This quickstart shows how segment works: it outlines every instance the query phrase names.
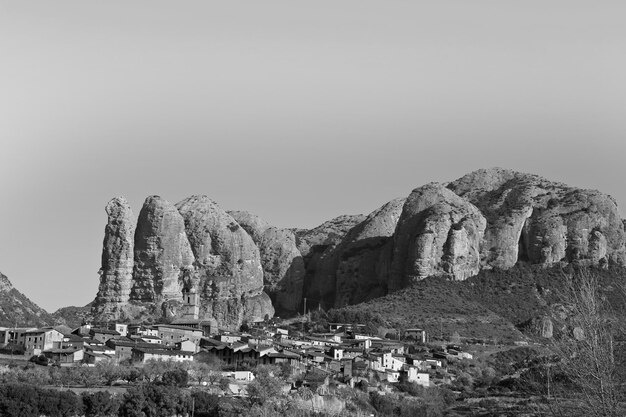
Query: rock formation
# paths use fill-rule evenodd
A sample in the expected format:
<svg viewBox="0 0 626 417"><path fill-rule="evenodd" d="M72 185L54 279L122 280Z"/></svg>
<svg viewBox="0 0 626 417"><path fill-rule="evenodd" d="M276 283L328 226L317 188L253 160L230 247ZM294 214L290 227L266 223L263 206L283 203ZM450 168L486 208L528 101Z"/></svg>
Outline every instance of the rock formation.
<svg viewBox="0 0 626 417"><path fill-rule="evenodd" d="M391 201L368 215L366 219L350 230L335 251L336 266L336 290L335 307L340 307L361 302L387 294L387 281L389 277L392 238L401 213L405 199L399 198Z"/></svg>
<svg viewBox="0 0 626 417"><path fill-rule="evenodd" d="M624 245L624 228L616 203L611 197L594 190L583 190L547 180L538 176L497 168L475 171L449 184L448 188L477 206L487 219L487 227L481 252L482 267L509 268L521 261L548 266L559 262L608 263L624 264L626 257Z"/></svg>
<svg viewBox="0 0 626 417"><path fill-rule="evenodd" d="M335 291L335 279L336 265L334 251L337 246L351 229L366 218L362 215L343 215L328 221L310 230L295 230L297 246L304 259L306 271L303 294L309 299L308 310L315 307L328 308L334 305Z"/></svg>
<svg viewBox="0 0 626 417"><path fill-rule="evenodd" d="M127 201L121 197L116 197L109 202L105 209L108 217L103 244L102 259L102 265L100 271L100 283L97 297L94 301L93 310L99 317L110 319L118 319L122 317L124 308L128 303L133 282L135 221L130 207Z"/></svg>
<svg viewBox="0 0 626 417"><path fill-rule="evenodd" d="M271 298L277 311L281 314L291 315L299 310L302 294L305 271L303 259L296 245L295 233L291 230L273 227L258 217L247 212L238 211L236 212L229 212L242 227L247 231L259 248L263 273L263 278L265 291Z"/></svg>
<svg viewBox="0 0 626 417"><path fill-rule="evenodd" d="M133 286L131 292L131 299L135 301L154 303L159 307L162 302L171 299L177 299L182 298L183 278L193 270L194 257L185 230L185 224L181 215L174 205L158 196L150 196L145 201L138 218L134 242L134 257Z"/></svg>
<svg viewBox="0 0 626 417"><path fill-rule="evenodd" d="M180 317L183 288L196 288L201 299L201 317L215 319L222 327L237 327L244 320L262 319L275 311L289 315L301 310L306 297L308 309L338 307L371 299L433 275L462 281L484 269L508 269L521 262L545 266L570 263L597 265L626 265L625 227L613 198L597 191L574 188L533 175L495 168L470 173L448 184L431 183L415 189L408 198L393 200L369 215L340 216L310 230L277 228L247 212L225 212L205 196L192 196L174 206L159 197L149 197L141 211L134 235L131 211L124 199L115 198L107 206L108 222L105 230L100 287L92 310L98 318Z"/></svg>
<svg viewBox="0 0 626 417"><path fill-rule="evenodd" d="M249 234L228 214L206 196L193 196L182 201L176 205L184 220L184 224L195 259L195 275L189 284L197 287L202 301L200 315L214 317L220 326L227 326L232 323L240 323L244 320L262 320L266 314L271 317L275 313L270 300L263 290L263 273L259 251Z"/></svg>
<svg viewBox="0 0 626 417"><path fill-rule="evenodd" d="M434 275L443 275L454 279L461 280L478 273L480 266L480 247L487 221L476 207L440 184L432 183L416 189L410 194L405 203L395 231L394 238L389 289L393 290L401 288L412 282Z"/></svg>

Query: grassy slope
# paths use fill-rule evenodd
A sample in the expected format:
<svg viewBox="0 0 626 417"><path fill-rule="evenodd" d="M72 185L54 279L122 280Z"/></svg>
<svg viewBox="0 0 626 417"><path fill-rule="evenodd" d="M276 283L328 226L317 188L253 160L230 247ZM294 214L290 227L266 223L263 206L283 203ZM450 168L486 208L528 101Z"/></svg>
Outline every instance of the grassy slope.
<svg viewBox="0 0 626 417"><path fill-rule="evenodd" d="M573 270L556 267L547 269L527 266L518 266L509 270L503 271L494 270L482 272L476 276L461 282L448 281L441 278L431 278L418 282L407 288L377 299L344 308L356 312L378 314L393 327L423 327L432 335L437 337L442 334L448 337L456 331L461 337L495 339L505 341L523 340L524 336L515 328L530 319L550 314L550 306L559 302L565 275ZM616 289L626 275L626 269L617 267L606 270L592 269L598 276L603 293L615 308L623 308L623 300Z"/></svg>

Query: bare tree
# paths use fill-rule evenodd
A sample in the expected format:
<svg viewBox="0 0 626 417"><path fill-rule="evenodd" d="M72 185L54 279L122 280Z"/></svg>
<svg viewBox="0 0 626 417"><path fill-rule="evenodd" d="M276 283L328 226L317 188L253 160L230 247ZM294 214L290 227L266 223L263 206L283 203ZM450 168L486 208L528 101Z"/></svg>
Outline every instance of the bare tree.
<svg viewBox="0 0 626 417"><path fill-rule="evenodd" d="M587 416L610 417L623 415L624 411L620 406L620 383L616 366L614 337L619 323L611 307L600 291L597 273L587 270L581 270L573 276L566 276L562 296L563 307L569 312L567 325L561 335L555 339L552 345L553 350L560 360L562 371L579 390L582 395L581 414Z"/></svg>

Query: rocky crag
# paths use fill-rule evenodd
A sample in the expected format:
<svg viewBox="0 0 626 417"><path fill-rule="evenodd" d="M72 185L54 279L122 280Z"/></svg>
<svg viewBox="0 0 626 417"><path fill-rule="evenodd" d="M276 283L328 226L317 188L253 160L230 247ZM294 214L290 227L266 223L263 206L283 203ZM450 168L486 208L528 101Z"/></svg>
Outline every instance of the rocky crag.
<svg viewBox="0 0 626 417"><path fill-rule="evenodd" d="M296 236L292 230L276 228L251 213L240 211L228 212L248 233L259 248L261 262L263 270L263 276L264 290L270 297L278 314L292 315L299 310L302 297L302 291L305 273L305 267L303 258L296 245Z"/></svg>
<svg viewBox="0 0 626 417"><path fill-rule="evenodd" d="M298 230L299 247L305 259L306 269L304 296L311 298L310 306L339 307L368 300L402 288L430 276L443 276L453 280L464 280L485 269L508 269L519 264L544 266L575 264L584 265L625 265L626 259L624 225L615 202L611 197L598 191L580 189L532 175L499 168L477 170L449 183L431 183L417 188L405 199L396 199L367 216L342 216L309 231Z"/></svg>
<svg viewBox="0 0 626 417"><path fill-rule="evenodd" d="M158 197L149 197L141 210L135 231L129 206L122 198L113 199L107 207L108 221L105 231L100 288L92 309L97 317L180 317L186 307L181 303L184 288L196 288L201 297L200 314L202 318L215 318L220 325L235 327L243 321L272 315L274 310L287 315L303 310L306 301L307 309L339 307L376 298L432 276L442 276L452 280L466 280L483 270L512 268L517 265L549 266L572 264L609 266L626 264L626 236L616 203L611 197L594 190L585 190L546 180L538 176L497 168L475 171L449 183L429 183L413 190L408 197L393 200L368 215L340 216L310 230L276 228L249 212L225 212L205 196L194 196L174 205Z"/></svg>
<svg viewBox="0 0 626 417"><path fill-rule="evenodd" d="M183 291L195 291L200 296L198 319L215 319L219 325L226 328L237 328L245 320L261 320L267 315L271 317L274 312L270 299L263 291L263 277L258 249L248 234L227 214L206 196L193 196L175 205L157 196L151 196L146 199L139 215L132 240L132 227L130 209L122 198L115 198L107 206L108 223L105 229L100 285L92 310L95 320L114 319L160 319L191 318L189 312L193 307L183 303Z"/></svg>

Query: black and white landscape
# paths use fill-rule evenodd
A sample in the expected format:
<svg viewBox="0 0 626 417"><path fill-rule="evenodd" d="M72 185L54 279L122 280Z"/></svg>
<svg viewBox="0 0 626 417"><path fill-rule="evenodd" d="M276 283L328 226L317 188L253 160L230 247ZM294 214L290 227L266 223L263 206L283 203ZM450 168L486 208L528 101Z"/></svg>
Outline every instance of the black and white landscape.
<svg viewBox="0 0 626 417"><path fill-rule="evenodd" d="M444 2L352 1L298 3L282 1L224 3L140 1L100 4L66 0L0 3L0 283L0 416L423 416L514 415L620 416L626 414L624 329L626 290L625 175L626 31L622 22L626 6L614 1Z"/></svg>

